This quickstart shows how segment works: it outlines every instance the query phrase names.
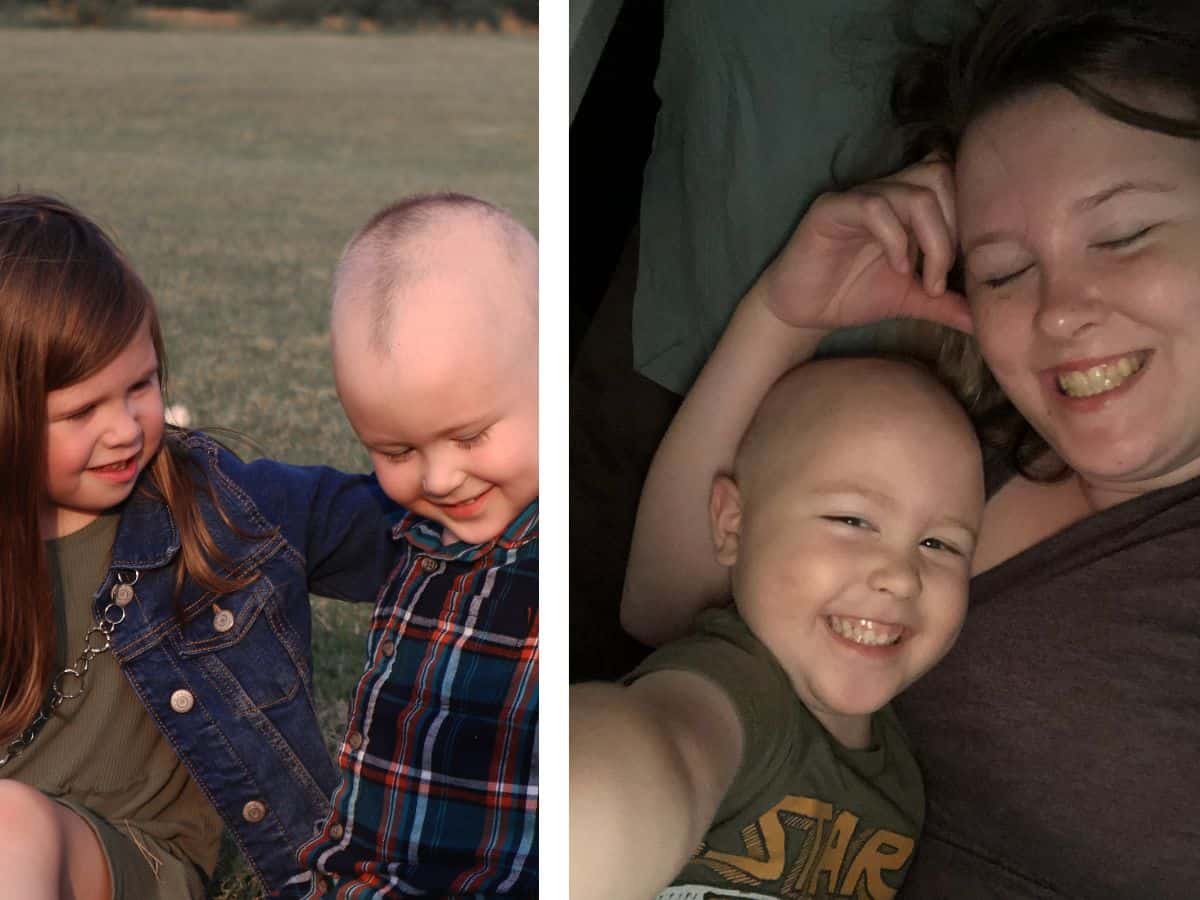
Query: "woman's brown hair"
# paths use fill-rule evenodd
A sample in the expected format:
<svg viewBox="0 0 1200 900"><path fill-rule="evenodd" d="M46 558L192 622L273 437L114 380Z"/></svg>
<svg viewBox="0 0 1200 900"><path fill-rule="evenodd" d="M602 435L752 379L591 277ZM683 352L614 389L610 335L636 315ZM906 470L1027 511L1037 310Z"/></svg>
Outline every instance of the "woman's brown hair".
<svg viewBox="0 0 1200 900"><path fill-rule="evenodd" d="M0 196L0 499L0 726L0 737L7 739L28 725L43 702L54 664L55 634L53 596L38 515L46 487L47 393L85 380L117 357L146 322L158 357L160 383L165 391L166 363L162 335L151 294L115 244L97 224L57 198L33 195ZM165 502L180 534L181 557L177 570L177 589L189 577L208 590L222 594L248 583L254 576L227 577L218 570L226 562L204 524L197 501L196 471L182 443L186 433L167 427L161 448L137 486Z"/></svg>

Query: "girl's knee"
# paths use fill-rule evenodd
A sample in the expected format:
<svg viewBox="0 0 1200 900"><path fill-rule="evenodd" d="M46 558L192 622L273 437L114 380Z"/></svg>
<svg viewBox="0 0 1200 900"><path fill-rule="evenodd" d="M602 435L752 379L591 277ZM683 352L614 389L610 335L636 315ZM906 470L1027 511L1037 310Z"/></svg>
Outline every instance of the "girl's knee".
<svg viewBox="0 0 1200 900"><path fill-rule="evenodd" d="M65 839L64 816L71 813L37 789L11 779L1 779L0 784L0 834L4 834L4 842L10 851L19 847L26 848L37 857L60 856L64 853Z"/></svg>

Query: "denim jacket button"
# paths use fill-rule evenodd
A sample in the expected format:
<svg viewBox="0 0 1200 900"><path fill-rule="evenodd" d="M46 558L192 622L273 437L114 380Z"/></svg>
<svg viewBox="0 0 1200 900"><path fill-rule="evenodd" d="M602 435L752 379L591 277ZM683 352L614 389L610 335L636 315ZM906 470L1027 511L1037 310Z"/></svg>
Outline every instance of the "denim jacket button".
<svg viewBox="0 0 1200 900"><path fill-rule="evenodd" d="M214 614L213 623L214 630L219 633L225 633L229 631L233 628L235 621L233 613L228 610L222 609L214 603L212 609Z"/></svg>
<svg viewBox="0 0 1200 900"><path fill-rule="evenodd" d="M430 557L423 557L420 564L423 569L428 572L432 572L438 568L438 561Z"/></svg>
<svg viewBox="0 0 1200 900"><path fill-rule="evenodd" d="M361 748L363 744L363 735L358 732L352 732L348 737L347 742L352 750L357 750Z"/></svg>
<svg viewBox="0 0 1200 900"><path fill-rule="evenodd" d="M173 692L170 698L170 707L177 713L183 714L188 712L194 707L194 695L189 691L181 689Z"/></svg>
<svg viewBox="0 0 1200 900"><path fill-rule="evenodd" d="M243 807L242 812L243 819L252 824L256 824L260 822L265 818L267 811L267 807L262 801L256 800L248 801Z"/></svg>
<svg viewBox="0 0 1200 900"><path fill-rule="evenodd" d="M335 840L340 840L344 834L344 826L338 823L331 826L329 833L330 837Z"/></svg>
<svg viewBox="0 0 1200 900"><path fill-rule="evenodd" d="M395 642L389 639L390 640L385 640L381 643L380 648L382 654L387 657L393 656L395 652Z"/></svg>

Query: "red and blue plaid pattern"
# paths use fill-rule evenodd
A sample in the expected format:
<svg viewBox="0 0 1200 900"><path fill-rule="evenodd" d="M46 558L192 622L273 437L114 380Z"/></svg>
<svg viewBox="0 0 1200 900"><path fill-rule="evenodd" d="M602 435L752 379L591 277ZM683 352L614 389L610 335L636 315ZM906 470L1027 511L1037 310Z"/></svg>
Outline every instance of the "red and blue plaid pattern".
<svg viewBox="0 0 1200 900"><path fill-rule="evenodd" d="M310 895L345 900L405 896L537 895L538 508L535 500L493 543L441 545L442 526L409 513L396 524L393 535L403 543L402 558L379 597L369 637L366 669L356 688L347 734L338 758L342 781L333 796L333 813L317 836L300 851L301 864L317 873Z"/></svg>

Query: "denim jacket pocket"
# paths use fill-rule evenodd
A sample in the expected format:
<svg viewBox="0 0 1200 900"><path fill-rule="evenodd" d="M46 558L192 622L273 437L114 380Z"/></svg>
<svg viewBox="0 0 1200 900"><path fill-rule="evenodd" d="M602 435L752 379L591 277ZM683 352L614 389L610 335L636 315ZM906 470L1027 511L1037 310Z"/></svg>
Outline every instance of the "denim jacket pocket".
<svg viewBox="0 0 1200 900"><path fill-rule="evenodd" d="M260 711L289 702L308 689L308 665L302 639L279 611L272 582L264 573L244 589L215 599L192 614L184 626L180 654L185 659L193 659L236 709L249 705ZM240 709L244 715L252 710Z"/></svg>

